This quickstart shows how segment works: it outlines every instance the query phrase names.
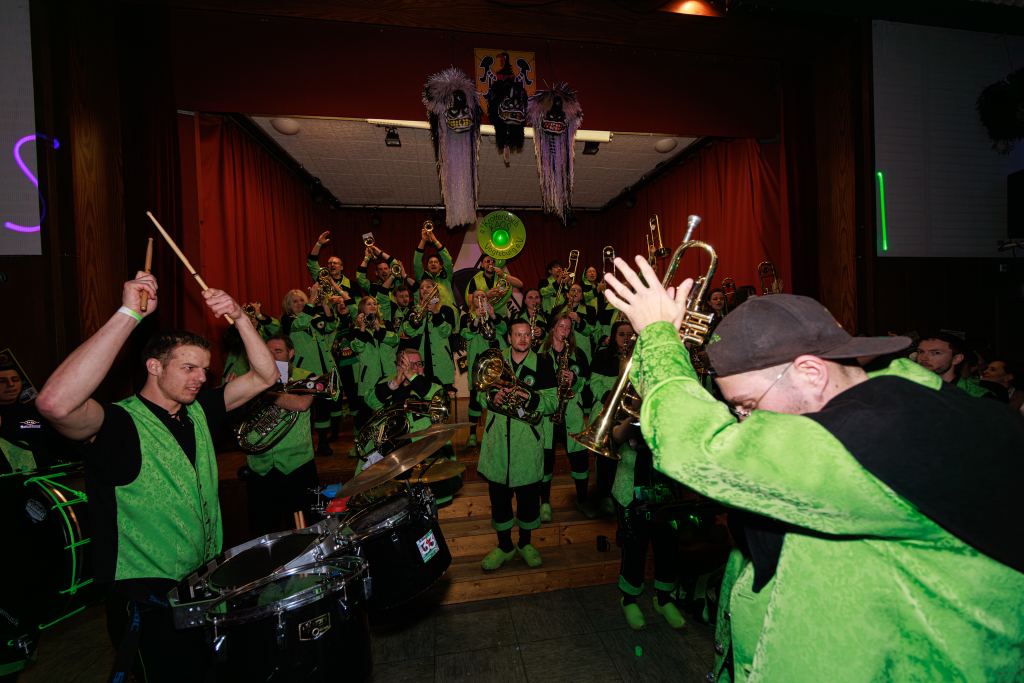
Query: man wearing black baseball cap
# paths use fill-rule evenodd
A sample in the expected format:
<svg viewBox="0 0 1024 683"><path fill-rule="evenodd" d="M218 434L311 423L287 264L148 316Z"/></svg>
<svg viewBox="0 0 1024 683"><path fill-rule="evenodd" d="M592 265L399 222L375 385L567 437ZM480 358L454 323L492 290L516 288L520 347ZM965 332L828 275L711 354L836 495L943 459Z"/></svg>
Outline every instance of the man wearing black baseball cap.
<svg viewBox="0 0 1024 683"><path fill-rule="evenodd" d="M1024 474L1024 422L1011 411L984 406L906 359L895 360L879 373L867 374L855 359L894 352L909 344L908 338L851 338L819 303L807 298L782 294L756 298L735 309L717 328L706 350L726 404L715 400L701 387L678 335L692 281L666 291L644 259L635 260L649 287L620 259L615 264L631 289L608 275L609 301L629 317L639 335L632 378L644 399L640 424L660 470L705 495L755 515L745 529L747 557L734 551L722 592L718 634L730 632L737 681L1019 680L1024 634L1024 536L1021 531L1019 484ZM721 676L727 646L719 647L715 673Z"/></svg>

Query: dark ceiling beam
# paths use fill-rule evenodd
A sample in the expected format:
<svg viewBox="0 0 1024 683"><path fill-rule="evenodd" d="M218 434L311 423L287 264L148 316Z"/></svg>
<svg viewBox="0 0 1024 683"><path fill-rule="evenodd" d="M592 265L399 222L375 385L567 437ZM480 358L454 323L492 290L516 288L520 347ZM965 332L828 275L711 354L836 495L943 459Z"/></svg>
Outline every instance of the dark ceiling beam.
<svg viewBox="0 0 1024 683"><path fill-rule="evenodd" d="M335 0L123 0L132 4L155 5L185 9L344 22L418 29L536 38L561 41L636 47L706 54L778 59L798 54L807 43L830 33L828 21L817 20L815 24L789 21L776 21L769 17L702 17L652 10L644 3L609 0L559 0L546 4L513 0L363 0L348 2Z"/></svg>

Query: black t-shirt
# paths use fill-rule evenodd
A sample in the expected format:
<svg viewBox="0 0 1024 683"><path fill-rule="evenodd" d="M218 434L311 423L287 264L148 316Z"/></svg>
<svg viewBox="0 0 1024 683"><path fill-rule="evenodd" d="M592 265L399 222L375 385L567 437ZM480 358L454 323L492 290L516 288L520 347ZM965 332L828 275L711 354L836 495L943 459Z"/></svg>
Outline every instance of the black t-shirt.
<svg viewBox="0 0 1024 683"><path fill-rule="evenodd" d="M104 418L101 428L91 443L79 445L83 460L86 464L85 477L89 499L90 527L94 569L97 582L113 581L116 569L118 520L115 492L116 487L129 485L137 479L141 471L143 456L139 434L131 415L123 407L112 404L103 404ZM169 430L194 467L197 450L194 425L187 414L202 409L211 432L215 431L224 421L227 414L224 396L224 386L199 393L193 405L180 408L176 417L159 406L143 398L138 397ZM152 505L159 505L160 501L154 500Z"/></svg>

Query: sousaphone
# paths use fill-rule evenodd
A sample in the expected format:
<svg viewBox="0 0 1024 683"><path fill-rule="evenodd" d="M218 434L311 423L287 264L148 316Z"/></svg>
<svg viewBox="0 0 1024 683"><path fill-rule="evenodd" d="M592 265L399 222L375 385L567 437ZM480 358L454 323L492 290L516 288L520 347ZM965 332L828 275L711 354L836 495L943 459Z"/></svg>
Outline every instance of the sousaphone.
<svg viewBox="0 0 1024 683"><path fill-rule="evenodd" d="M493 257L497 262L498 267L504 267L504 262L520 253L525 246L526 234L524 223L514 214L507 211L495 211L490 213L479 222L478 229L478 242L482 252Z"/></svg>

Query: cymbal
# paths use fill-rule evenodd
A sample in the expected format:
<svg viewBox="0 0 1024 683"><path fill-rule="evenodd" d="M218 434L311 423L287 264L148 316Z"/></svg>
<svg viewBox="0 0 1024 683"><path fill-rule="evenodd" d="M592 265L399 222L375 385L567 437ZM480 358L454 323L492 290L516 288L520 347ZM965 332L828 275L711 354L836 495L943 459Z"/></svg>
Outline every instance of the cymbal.
<svg viewBox="0 0 1024 683"><path fill-rule="evenodd" d="M476 423L470 422L465 423L443 424L432 425L423 429L396 437L395 440L400 440L425 437L450 431L449 438L459 429L475 427Z"/></svg>
<svg viewBox="0 0 1024 683"><path fill-rule="evenodd" d="M408 470L425 459L438 450L448 441L448 436L443 434L413 442L391 453L367 468L340 488L334 497L345 498L367 490L385 482Z"/></svg>
<svg viewBox="0 0 1024 683"><path fill-rule="evenodd" d="M409 470L408 471L410 482L430 483L442 481L453 478L461 474L466 469L466 465L453 460L443 459L432 462L434 463L422 462Z"/></svg>

